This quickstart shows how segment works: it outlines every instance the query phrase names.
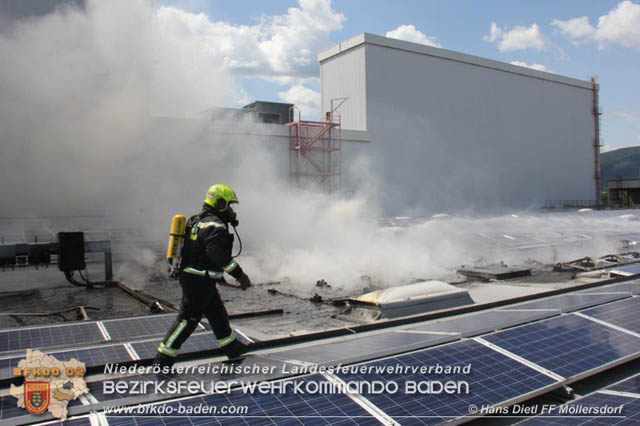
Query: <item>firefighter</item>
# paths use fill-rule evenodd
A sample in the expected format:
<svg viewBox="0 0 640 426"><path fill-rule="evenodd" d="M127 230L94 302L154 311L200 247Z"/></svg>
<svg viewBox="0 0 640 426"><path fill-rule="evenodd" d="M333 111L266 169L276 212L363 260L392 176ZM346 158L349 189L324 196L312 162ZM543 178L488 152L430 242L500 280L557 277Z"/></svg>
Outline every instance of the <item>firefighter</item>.
<svg viewBox="0 0 640 426"><path fill-rule="evenodd" d="M173 365L181 346L197 327L203 315L207 317L219 344L226 356L230 359L236 358L249 350L249 346L241 342L231 328L226 310L216 287L217 282L224 281L223 272L227 272L239 283L242 290L246 290L251 284L250 279L232 257L232 251L234 236L229 233L228 225L237 226L238 222L231 204L239 202L235 193L228 185L216 184L210 187L205 197L202 211L187 221L179 275L179 282L182 289L182 299L180 311L175 321L158 347L154 364L161 367Z"/></svg>

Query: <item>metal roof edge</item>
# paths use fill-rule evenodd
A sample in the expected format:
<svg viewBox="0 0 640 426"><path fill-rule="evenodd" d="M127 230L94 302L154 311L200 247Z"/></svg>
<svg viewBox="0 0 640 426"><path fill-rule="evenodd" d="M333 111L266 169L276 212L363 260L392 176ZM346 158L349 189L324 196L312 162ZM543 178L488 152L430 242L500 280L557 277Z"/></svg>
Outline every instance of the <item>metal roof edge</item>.
<svg viewBox="0 0 640 426"><path fill-rule="evenodd" d="M356 47L367 44L436 57L511 73L591 90L592 86L591 82L542 71L485 58L444 49L381 36L369 33L362 33L318 54L318 59L320 63Z"/></svg>

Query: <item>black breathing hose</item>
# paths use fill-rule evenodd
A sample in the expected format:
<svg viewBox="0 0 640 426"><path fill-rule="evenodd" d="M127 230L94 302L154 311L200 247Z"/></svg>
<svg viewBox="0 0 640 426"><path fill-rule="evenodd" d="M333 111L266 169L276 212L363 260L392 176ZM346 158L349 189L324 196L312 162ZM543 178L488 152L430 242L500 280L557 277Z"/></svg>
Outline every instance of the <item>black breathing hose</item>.
<svg viewBox="0 0 640 426"><path fill-rule="evenodd" d="M241 254L242 250L242 242L237 230L235 226L232 225L234 232L238 240L239 244L239 250L237 254L231 257L234 259L238 257Z"/></svg>

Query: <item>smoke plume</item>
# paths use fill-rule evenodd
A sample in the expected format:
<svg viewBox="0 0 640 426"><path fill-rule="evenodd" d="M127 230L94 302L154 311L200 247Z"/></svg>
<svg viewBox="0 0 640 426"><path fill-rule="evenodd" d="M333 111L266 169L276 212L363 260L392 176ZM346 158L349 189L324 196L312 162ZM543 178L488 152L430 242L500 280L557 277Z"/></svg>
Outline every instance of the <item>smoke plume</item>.
<svg viewBox="0 0 640 426"><path fill-rule="evenodd" d="M617 220L569 216L547 217L540 216L480 218L464 217L430 221L407 228L379 227L377 201L379 184L364 155L345 165L345 173L360 180L359 191L347 199L294 189L288 184L287 141L254 136L269 133L260 124L228 123L190 118L209 106L231 104L238 89L222 64L203 56L188 39L171 37L158 31L153 6L142 0L114 1L88 1L84 9L71 4L43 16L11 21L0 33L0 184L2 217L102 215L118 218L118 225L144 231L152 240L165 241L171 217L178 212L188 216L198 211L208 185L218 182L230 184L239 194L238 214L245 250L239 261L255 281L288 280L298 286L310 286L322 277L336 287L352 287L365 274L381 285L396 285L414 278L427 278L449 274L456 265L481 261L523 262L534 253L540 261L564 260L614 249L610 239L595 237L582 240L585 246L571 245L565 248L548 245L532 253L478 242L478 233L562 233L579 236L585 229L616 230L634 228ZM162 114L181 118L162 118Z"/></svg>

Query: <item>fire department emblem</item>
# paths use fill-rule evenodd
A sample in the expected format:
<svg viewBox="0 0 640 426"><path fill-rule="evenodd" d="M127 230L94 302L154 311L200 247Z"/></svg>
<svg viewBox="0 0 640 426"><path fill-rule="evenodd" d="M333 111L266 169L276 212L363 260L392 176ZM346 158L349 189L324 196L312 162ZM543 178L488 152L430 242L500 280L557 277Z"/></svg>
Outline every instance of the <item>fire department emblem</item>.
<svg viewBox="0 0 640 426"><path fill-rule="evenodd" d="M33 414L40 414L46 411L50 402L50 382L40 382L24 381L24 401L26 410Z"/></svg>

